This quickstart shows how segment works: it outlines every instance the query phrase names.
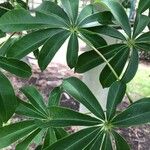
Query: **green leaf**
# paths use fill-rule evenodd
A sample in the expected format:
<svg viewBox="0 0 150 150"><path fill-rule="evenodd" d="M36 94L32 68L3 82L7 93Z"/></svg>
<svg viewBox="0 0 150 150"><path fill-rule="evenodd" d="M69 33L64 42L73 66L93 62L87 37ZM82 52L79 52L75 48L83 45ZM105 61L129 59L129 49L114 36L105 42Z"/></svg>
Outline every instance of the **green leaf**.
<svg viewBox="0 0 150 150"><path fill-rule="evenodd" d="M62 88L60 87L55 87L51 92L49 96L48 103L48 105L49 107L54 106L58 106L59 105L62 92Z"/></svg>
<svg viewBox="0 0 150 150"><path fill-rule="evenodd" d="M126 39L123 34L116 29L112 27L104 25L100 25L102 26L89 28L89 30L98 34L102 34L115 38L123 40L127 40Z"/></svg>
<svg viewBox="0 0 150 150"><path fill-rule="evenodd" d="M1 122L7 122L11 117L14 113L17 106L17 102L15 94L12 86L10 82L2 72L0 72L0 118Z"/></svg>
<svg viewBox="0 0 150 150"><path fill-rule="evenodd" d="M114 125L118 127L122 126L123 127L128 127L132 126L137 125L148 123L150 122L150 108L149 110L150 106L150 98L145 98L143 99L142 99L136 102L131 105L124 111L116 116L113 120L113 125Z"/></svg>
<svg viewBox="0 0 150 150"><path fill-rule="evenodd" d="M41 129L38 129L34 131L28 136L20 142L19 143L16 147L15 149L18 150L26 150L31 142L32 142L35 137L40 133Z"/></svg>
<svg viewBox="0 0 150 150"><path fill-rule="evenodd" d="M138 51L135 49L133 49L132 54L131 54L129 62L126 70L121 80L126 83L130 82L134 77L138 69L139 59Z"/></svg>
<svg viewBox="0 0 150 150"><path fill-rule="evenodd" d="M97 134L100 130L100 127L93 127L85 129L84 129L69 136L68 136L65 138L55 143L51 146L44 150L50 150L48 149L54 150L63 149L68 150L83 149L89 144L89 141L90 143L92 139L93 141L93 139Z"/></svg>
<svg viewBox="0 0 150 150"><path fill-rule="evenodd" d="M104 137L104 138L101 149L104 150L113 150L111 141L110 134L108 133L106 133Z"/></svg>
<svg viewBox="0 0 150 150"><path fill-rule="evenodd" d="M96 138L92 141L91 142L84 150L100 150L100 146L101 147L104 134L105 133L101 132L95 137Z"/></svg>
<svg viewBox="0 0 150 150"><path fill-rule="evenodd" d="M100 25L99 20L101 13L97 12L99 13L93 13L93 14L88 16L80 22L79 22L78 26L81 28L88 28L96 26L99 26Z"/></svg>
<svg viewBox="0 0 150 150"><path fill-rule="evenodd" d="M18 140L29 134L31 132L37 128L34 122L35 121L24 121L17 123L13 124L3 127L0 128L0 148L3 148L8 146Z"/></svg>
<svg viewBox="0 0 150 150"><path fill-rule="evenodd" d="M50 107L49 109L50 119L51 117L50 121L44 121L44 120L40 122L39 121L39 125L43 128L52 127L64 127L77 125L78 126L89 126L101 124L101 121L93 117L77 112L70 109L59 107Z"/></svg>
<svg viewBox="0 0 150 150"><path fill-rule="evenodd" d="M31 76L32 74L31 69L27 64L22 61L16 59L10 58L8 58L0 56L0 67L7 71L9 71L9 72L14 74L20 77L27 78Z"/></svg>
<svg viewBox="0 0 150 150"><path fill-rule="evenodd" d="M13 44L19 40L19 38L11 38L9 39L5 42L4 42L0 48L0 54L1 56L5 56L7 53L9 49Z"/></svg>
<svg viewBox="0 0 150 150"><path fill-rule="evenodd" d="M63 138L69 135L63 128L54 128L56 136L58 140Z"/></svg>
<svg viewBox="0 0 150 150"><path fill-rule="evenodd" d="M143 34L138 37L135 42L138 42L136 43L141 42L150 43L150 32L147 32Z"/></svg>
<svg viewBox="0 0 150 150"><path fill-rule="evenodd" d="M143 13L145 11L149 8L150 8L150 1L148 0L143 0L145 1L141 0L139 2L138 8L138 12L141 13Z"/></svg>
<svg viewBox="0 0 150 150"><path fill-rule="evenodd" d="M47 1L43 1L41 5L35 9L37 11L35 12L40 12L46 14L52 14L50 13L57 15L57 16L62 18L63 19L68 23L70 22L68 17L66 13L60 6L53 2Z"/></svg>
<svg viewBox="0 0 150 150"><path fill-rule="evenodd" d="M39 119L45 119L45 116L44 116L38 111L29 103L25 102L17 97L18 103L19 103L17 108L16 109L15 113L17 113L17 114L32 118Z"/></svg>
<svg viewBox="0 0 150 150"><path fill-rule="evenodd" d="M79 56L77 64L75 70L78 73L83 73L90 70L91 69L105 62L104 61L94 50L90 50L92 51L85 52ZM102 47L98 49L103 55L106 59L109 59L115 55L115 53L117 53L123 46L124 48L124 44L112 44L114 45L110 45Z"/></svg>
<svg viewBox="0 0 150 150"><path fill-rule="evenodd" d="M108 7L109 11L110 10L114 17L120 25L122 28L130 38L131 36L131 28L128 17L124 9L120 3L114 0L98 0L99 2Z"/></svg>
<svg viewBox="0 0 150 150"><path fill-rule="evenodd" d="M46 68L53 58L54 56L60 48L62 45L66 40L69 36L70 33L66 30L61 30L61 31L55 34L49 38L42 48L40 52L39 58L38 62L40 67L42 71L46 69Z"/></svg>
<svg viewBox="0 0 150 150"><path fill-rule="evenodd" d="M118 81L114 83L113 83L110 88L108 93L107 104L106 109L107 109L106 113L107 115L107 119L110 120L112 119L112 116L113 118L116 112L116 109L119 103L121 103L121 101L122 101L126 91L126 85L119 81Z"/></svg>
<svg viewBox="0 0 150 150"><path fill-rule="evenodd" d="M31 52L35 50L41 46L47 39L51 37L55 34L61 31L60 29L43 29L45 30L40 30L33 32L30 33L24 36L16 42L10 47L9 47L7 55L9 57L15 57L20 59L22 58Z"/></svg>
<svg viewBox="0 0 150 150"><path fill-rule="evenodd" d="M93 94L89 89L82 81L77 78L73 77L70 78L66 79L65 79L62 84L62 86L64 90L65 91L70 95L75 98L75 99L81 103L89 110L95 115L100 118L102 119L106 118L105 117L104 113L99 103Z"/></svg>
<svg viewBox="0 0 150 150"><path fill-rule="evenodd" d="M76 21L78 15L79 1L80 0L61 0L61 5L62 3L63 8L66 12L68 16L71 20L73 24L77 22Z"/></svg>
<svg viewBox="0 0 150 150"><path fill-rule="evenodd" d="M142 33L142 32L145 28L150 22L150 18L148 16L137 14L134 26L133 35L134 38L141 33Z"/></svg>
<svg viewBox="0 0 150 150"><path fill-rule="evenodd" d="M96 33L94 33L84 29L80 29L80 33L83 37L84 35L84 39L85 37L94 47L98 48L104 46L108 45L107 44L107 43L101 36Z"/></svg>
<svg viewBox="0 0 150 150"><path fill-rule="evenodd" d="M112 13L108 11L103 11L105 12L101 12L99 17L98 20L99 23L104 25L113 24L113 21L112 23L113 18Z"/></svg>
<svg viewBox="0 0 150 150"><path fill-rule="evenodd" d="M113 68L117 74L119 76L120 76L123 70L129 56L129 50L128 48L124 48L118 52L109 62L110 64ZM114 74L110 69L107 64L102 71L100 75L100 83L101 83L103 87L110 87L113 82L117 80L116 76Z"/></svg>
<svg viewBox="0 0 150 150"><path fill-rule="evenodd" d="M136 43L136 48L140 50L146 51L150 51L150 43L140 42L138 43Z"/></svg>
<svg viewBox="0 0 150 150"><path fill-rule="evenodd" d="M119 150L131 150L130 146L128 144L125 140L121 135L114 131L112 132L115 139L116 149Z"/></svg>
<svg viewBox="0 0 150 150"><path fill-rule="evenodd" d="M16 0L17 5L20 9L20 7L26 9L28 8L27 3L22 0Z"/></svg>
<svg viewBox="0 0 150 150"><path fill-rule="evenodd" d="M59 28L64 27L66 26L66 22L65 24L64 20L53 14L46 14L38 12L37 12L35 17L30 15L30 12L23 9L17 9L10 11L3 15L0 19L0 29L5 32L19 32L25 30L38 29L47 28L45 27L52 28Z"/></svg>
<svg viewBox="0 0 150 150"><path fill-rule="evenodd" d="M56 138L55 130L52 128L48 128L45 138L43 148L44 149L50 146L57 141L57 136Z"/></svg>
<svg viewBox="0 0 150 150"><path fill-rule="evenodd" d="M39 92L35 87L31 86L25 86L21 88L21 90L31 103L36 110L40 112L44 115L45 113L45 115L47 114L46 110L47 108L45 102L44 104L44 100L43 98Z"/></svg>
<svg viewBox="0 0 150 150"><path fill-rule="evenodd" d="M86 19L86 18L91 16L99 12L97 11L96 7L93 6L95 5L90 4L88 5L87 5L83 8L78 16L78 20L77 21L79 25L80 23L81 22Z"/></svg>
<svg viewBox="0 0 150 150"><path fill-rule="evenodd" d="M70 68L71 68L75 67L78 59L78 53L79 47L78 38L76 33L72 33L69 40L67 51L67 63Z"/></svg>
<svg viewBox="0 0 150 150"><path fill-rule="evenodd" d="M6 13L7 12L9 11L7 10L5 10L7 9L13 10L11 9L13 9L13 6L9 3L11 2L3 2L5 3L0 3L1 8L0 6L0 17ZM1 7L4 7L2 8ZM5 9L2 9L5 8Z"/></svg>
<svg viewBox="0 0 150 150"><path fill-rule="evenodd" d="M0 38L5 37L7 35L5 33L0 30Z"/></svg>

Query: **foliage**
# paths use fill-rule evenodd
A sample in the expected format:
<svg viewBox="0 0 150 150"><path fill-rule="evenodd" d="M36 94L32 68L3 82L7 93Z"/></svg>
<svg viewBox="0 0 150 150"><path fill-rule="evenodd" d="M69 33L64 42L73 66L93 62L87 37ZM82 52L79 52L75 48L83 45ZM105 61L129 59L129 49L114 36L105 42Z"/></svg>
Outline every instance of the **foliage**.
<svg viewBox="0 0 150 150"><path fill-rule="evenodd" d="M29 77L31 74L31 68L26 64L19 60L33 52L38 60L38 64L42 71L44 71L64 42L68 39L68 44L66 58L69 67L79 73L83 73L103 63L107 63L100 74L99 80L103 87L110 87L107 99L106 113L102 108L98 101L88 87L80 80L74 77L64 79L62 84L58 87L54 88L49 97L47 105L43 98L37 90L32 86L27 86L20 89L29 101L24 101L15 96L12 86L7 78L0 72L0 122L2 127L0 129L0 148L6 147L15 142L18 141L16 149L20 150L27 149L29 145L33 142L38 135L43 135L37 149L64 150L82 149L95 150L109 150L113 149L113 141L115 141L115 148L118 150L123 149L128 150L130 147L122 136L117 132L117 128L133 126L150 122L150 98L143 98L132 104L126 109L121 112L117 112L117 107L122 101L126 93L126 85L132 80L136 73L138 68L138 50L142 49L149 52L150 44L150 32L142 33L144 29L150 24L150 18L142 13L150 7L150 2L147 0L144 2L140 0L134 24L132 26L129 20L124 9L121 4L114 0L96 0L94 4L88 5L79 12L79 0L61 0L61 6L53 2L48 1L44 1L39 7L34 10L34 14L29 11L27 6L23 8L24 5L18 5L5 9L0 20L0 37L4 37L6 33L13 32L6 42L2 43L0 50L0 67L20 77ZM77 101L85 106L89 110L92 115L83 114L64 107L59 106L60 99L63 92L67 93ZM25 117L25 121L18 122L10 125L3 126L11 117L15 113ZM79 45L79 39L83 40L91 49L91 51L85 52L78 57ZM64 128L69 126L84 126L85 128L75 133L68 135ZM120 40L121 43L109 45L101 35L112 37ZM22 32L26 31L25 35L17 39L11 37L18 32ZM103 7L106 11L100 11L98 5ZM120 32L121 29L125 33Z"/></svg>

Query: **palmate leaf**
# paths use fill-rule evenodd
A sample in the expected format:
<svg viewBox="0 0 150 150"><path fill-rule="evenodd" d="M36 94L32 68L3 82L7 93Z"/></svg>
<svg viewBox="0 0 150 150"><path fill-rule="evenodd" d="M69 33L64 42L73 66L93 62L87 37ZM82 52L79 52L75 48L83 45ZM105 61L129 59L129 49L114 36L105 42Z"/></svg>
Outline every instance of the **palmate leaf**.
<svg viewBox="0 0 150 150"><path fill-rule="evenodd" d="M96 8L97 7L93 7L95 6L91 4L87 5L86 5L81 11L78 17L78 21L77 19L78 23L79 24L88 17L89 17L99 12L98 11Z"/></svg>
<svg viewBox="0 0 150 150"><path fill-rule="evenodd" d="M150 32L145 32L147 33L144 33L138 37L135 41L136 43L140 42L139 43L141 42L146 43L150 43Z"/></svg>
<svg viewBox="0 0 150 150"><path fill-rule="evenodd" d="M75 71L78 73L83 73L90 70L91 69L105 62L104 61L94 50L90 50L92 51L85 52L79 56L77 64L75 68ZM123 46L124 48L124 44L112 44L114 45L110 45L99 48L98 49L103 56L107 59L109 59L113 57L120 49L122 49Z"/></svg>
<svg viewBox="0 0 150 150"><path fill-rule="evenodd" d="M105 133L104 139L101 147L102 150L113 150L112 146L111 137L110 139L110 134L109 133Z"/></svg>
<svg viewBox="0 0 150 150"><path fill-rule="evenodd" d="M136 43L136 49L146 51L150 51L150 43L140 42L138 43Z"/></svg>
<svg viewBox="0 0 150 150"><path fill-rule="evenodd" d="M134 38L141 33L150 22L150 18L148 16L137 14L136 19L134 24L134 28L133 35Z"/></svg>
<svg viewBox="0 0 150 150"><path fill-rule="evenodd" d="M114 0L109 1L111 0L96 0L96 2L100 2L99 3L104 5L107 6L113 15L114 17L126 33L130 38L131 36L131 29L128 17L124 9L119 2L118 2Z"/></svg>
<svg viewBox="0 0 150 150"><path fill-rule="evenodd" d="M54 128L57 139L59 140L67 136L68 135L70 134L67 132L65 132L67 131L62 128Z"/></svg>
<svg viewBox="0 0 150 150"><path fill-rule="evenodd" d="M138 7L138 11L139 13L143 13L145 11L149 8L150 8L150 1L148 0L142 1L144 0L140 0L139 3Z"/></svg>
<svg viewBox="0 0 150 150"><path fill-rule="evenodd" d="M80 33L83 37L89 41L90 41L90 42L93 46L97 48L102 47L107 45L107 42L103 39L105 38L103 38L99 35L97 33L91 32L87 30L83 29L80 29Z"/></svg>
<svg viewBox="0 0 150 150"><path fill-rule="evenodd" d="M85 150L100 150L100 148L102 144L104 134L102 130L101 132L96 135L90 143L91 144L88 144L86 148L83 149Z"/></svg>
<svg viewBox="0 0 150 150"><path fill-rule="evenodd" d="M60 87L55 87L51 92L48 99L48 105L49 107L54 106L59 106L61 96L62 92L62 88Z"/></svg>
<svg viewBox="0 0 150 150"><path fill-rule="evenodd" d="M17 106L17 102L15 94L12 86L10 82L2 72L0 72L0 122L3 123L3 122L6 123L11 117L14 113Z"/></svg>
<svg viewBox="0 0 150 150"><path fill-rule="evenodd" d="M95 26L99 26L100 25L99 20L99 16L100 18L101 13L97 12L99 13L95 13L89 16L88 16L80 22L78 24L79 27L82 28L87 28Z"/></svg>
<svg viewBox="0 0 150 150"><path fill-rule="evenodd" d="M67 21L68 25L70 21L69 18L64 10L59 6L55 3L53 2L47 1L43 1L41 5L40 6L36 8L36 12L41 12L47 14L51 14L51 13L56 15L60 17L66 21Z"/></svg>
<svg viewBox="0 0 150 150"><path fill-rule="evenodd" d="M76 20L78 15L79 1L80 0L61 0L61 3L69 18L71 19L72 23L76 23Z"/></svg>
<svg viewBox="0 0 150 150"><path fill-rule="evenodd" d="M32 104L25 102L17 97L18 103L19 103L17 108L16 109L15 114L16 112L19 116L20 115L31 118L40 119L45 119L45 115L41 114Z"/></svg>
<svg viewBox="0 0 150 150"><path fill-rule="evenodd" d="M44 30L40 30L33 32L30 33L24 36L13 44L13 45L8 48L7 51L8 51L7 54L8 57L13 57L21 59L22 58L31 52L35 50L42 45L43 45L44 42L55 34L61 31L60 29L46 29Z"/></svg>
<svg viewBox="0 0 150 150"><path fill-rule="evenodd" d="M41 131L41 129L37 129L34 131L24 139L17 145L15 149L18 150L26 150L30 144L34 139Z"/></svg>
<svg viewBox="0 0 150 150"><path fill-rule="evenodd" d="M147 32L143 34L138 37L135 41L135 45L137 49L146 51L150 51L150 32Z"/></svg>
<svg viewBox="0 0 150 150"><path fill-rule="evenodd" d="M26 78L30 77L32 74L31 69L27 64L22 61L16 59L10 58L8 58L0 56L0 68L2 68L7 71L9 71L9 72L21 77Z"/></svg>
<svg viewBox="0 0 150 150"><path fill-rule="evenodd" d="M66 40L69 37L70 33L68 31L64 30L61 31L55 34L47 40L43 47L42 47L41 51L39 55L39 59L38 62L40 67L42 71L45 70L48 65L51 61L54 56L60 48L62 45Z"/></svg>
<svg viewBox="0 0 150 150"><path fill-rule="evenodd" d="M96 116L102 119L106 118L105 117L103 110L99 103L93 94L85 84L77 78L73 77L67 79L65 79L62 84L62 86L65 92L66 92L71 96L75 98L75 99L81 103Z"/></svg>
<svg viewBox="0 0 150 150"><path fill-rule="evenodd" d="M43 128L52 127L57 128L55 127L59 127L76 126L74 125L83 126L88 126L97 125L102 123L101 120L98 119L81 113L74 111L73 110L61 107L56 107L57 106L53 107L50 107L49 109L50 119L51 117L50 121L44 121L40 120L42 121L37 121L37 125L38 124Z"/></svg>
<svg viewBox="0 0 150 150"><path fill-rule="evenodd" d="M116 148L116 150L131 150L130 146L128 144L125 140L121 135L114 131L112 131L113 136L115 140Z"/></svg>
<svg viewBox="0 0 150 150"><path fill-rule="evenodd" d="M52 149L51 150L65 149L66 150L83 149L87 147L86 146L93 140L93 136L94 137L99 133L101 128L99 127L93 127L85 129L84 129L69 136L68 136L65 138L55 143L51 146L44 150Z"/></svg>
<svg viewBox="0 0 150 150"><path fill-rule="evenodd" d="M17 123L13 124L3 127L0 128L0 148L4 148L4 147L8 146L14 142L22 138L27 135L31 132L37 128L37 127L34 122L35 121L24 121Z"/></svg>
<svg viewBox="0 0 150 150"><path fill-rule="evenodd" d="M71 68L75 67L78 59L78 53L79 47L78 38L76 33L72 33L69 40L67 51L67 63L70 68Z"/></svg>
<svg viewBox="0 0 150 150"><path fill-rule="evenodd" d="M138 69L139 59L139 57L137 49L134 48L132 51L132 54L131 54L129 62L126 70L121 80L122 82L127 83L131 81L134 77Z"/></svg>
<svg viewBox="0 0 150 150"><path fill-rule="evenodd" d="M123 70L129 56L129 49L125 47L126 48L124 48L117 53L109 62L110 64L113 68L114 69L118 76L120 76ZM106 65L102 71L100 75L100 83L101 83L103 87L109 87L113 82L117 80L116 76L114 74L107 65Z"/></svg>
<svg viewBox="0 0 150 150"><path fill-rule="evenodd" d="M115 81L117 82L114 82L110 88L108 95L107 102L107 107L106 105L107 112L106 110L107 119L110 120L112 119L112 116L113 118L116 112L117 105L122 101L126 91L126 85L119 81Z"/></svg>
<svg viewBox="0 0 150 150"><path fill-rule="evenodd" d="M17 9L8 12L0 18L0 28L2 31L9 32L17 32L25 30L37 29L41 29L46 27L53 28L59 28L67 26L63 20L63 19L57 17L56 15L52 14L46 14L38 12L37 12L35 17L31 16L29 12L23 9Z"/></svg>
<svg viewBox="0 0 150 150"><path fill-rule="evenodd" d="M44 99L43 98L39 92L35 87L31 86L26 86L22 88L21 89L21 90L25 95L36 110L40 112L44 115L44 114L47 115L46 109L47 109L45 102L44 104Z"/></svg>
<svg viewBox="0 0 150 150"><path fill-rule="evenodd" d="M30 86L28 86L21 88L21 90L26 95L30 102L30 103L25 102L18 98L17 99L19 104L16 110L16 114L25 116L31 120L35 121L36 126L37 124L38 129L32 132L30 132L29 136L26 137L20 141L16 148L17 149L26 149L29 144L33 142L36 137L42 132L43 133L45 133L45 138L43 146L41 146L41 148L43 147L43 149L49 146L58 140L68 135L68 133L62 128L53 128L51 124L47 122L49 122L49 118L57 113L57 112L52 115L51 111L48 111L50 106L58 106L59 104L60 99L62 91L61 87L57 87L53 89L49 97L49 101L47 105L44 102L44 100L40 94L34 87ZM56 117L53 122L57 123L57 119L59 119ZM46 123L42 121L44 121L45 119ZM58 123L59 125L59 120Z"/></svg>
<svg viewBox="0 0 150 150"><path fill-rule="evenodd" d="M42 149L44 149L48 147L56 142L61 139L69 135L68 134L63 128L48 128L45 138L44 143L42 147Z"/></svg>
<svg viewBox="0 0 150 150"><path fill-rule="evenodd" d="M98 27L93 27L89 28L89 30L98 34L101 34L109 36L115 38L123 40L127 40L126 39L123 34L113 27L104 25L102 25Z"/></svg>
<svg viewBox="0 0 150 150"><path fill-rule="evenodd" d="M44 149L56 142L57 142L57 139L56 134L54 128L48 128L47 131L45 138L44 143L42 147L42 149Z"/></svg>
<svg viewBox="0 0 150 150"><path fill-rule="evenodd" d="M118 127L129 127L134 125L138 125L148 123L150 122L150 108L149 110L150 106L150 98L146 98L139 100L131 105L124 111L116 116L113 120L113 125L117 126Z"/></svg>
<svg viewBox="0 0 150 150"><path fill-rule="evenodd" d="M11 38L9 39L3 43L2 42L2 46L0 48L0 55L2 56L6 56L9 49L13 44L19 40L19 38Z"/></svg>

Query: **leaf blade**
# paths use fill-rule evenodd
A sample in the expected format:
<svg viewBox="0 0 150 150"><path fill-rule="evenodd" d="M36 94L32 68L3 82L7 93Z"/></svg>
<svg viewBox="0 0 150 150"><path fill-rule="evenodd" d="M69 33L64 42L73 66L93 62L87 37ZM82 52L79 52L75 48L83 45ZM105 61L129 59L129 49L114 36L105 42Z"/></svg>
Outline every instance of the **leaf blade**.
<svg viewBox="0 0 150 150"><path fill-rule="evenodd" d="M1 82L0 87L0 120L3 122L7 122L11 117L14 113L17 106L17 102L15 94L12 86L10 82L2 72L0 72L0 84ZM8 108L10 109L7 109Z"/></svg>
<svg viewBox="0 0 150 150"><path fill-rule="evenodd" d="M113 124L116 126L129 127L129 126L138 125L150 122L150 109L149 111L150 104L150 100L149 98L146 98L142 99L134 103L130 106L124 111L116 116L113 120Z"/></svg>
<svg viewBox="0 0 150 150"><path fill-rule="evenodd" d="M70 37L67 49L67 63L70 68L71 68L75 67L78 59L78 55L79 47L78 38L76 34L77 33L72 33Z"/></svg>
<svg viewBox="0 0 150 150"><path fill-rule="evenodd" d="M56 53L59 49L69 36L70 33L68 31L64 30L61 30L63 31L57 33L48 39L47 41L42 48L39 55L38 63L42 71L46 69L46 68L53 58Z"/></svg>
<svg viewBox="0 0 150 150"><path fill-rule="evenodd" d="M119 51L109 62L110 64L114 69L118 76L120 76L120 75L122 72L127 61L129 54L129 49L125 47ZM117 80L116 76L113 73L107 65L106 65L102 71L100 75L100 83L101 83L103 87L109 87L113 82Z"/></svg>
<svg viewBox="0 0 150 150"><path fill-rule="evenodd" d="M68 136L65 138L59 141L48 148L47 149L55 150L63 148L64 149L68 150L72 150L78 148L82 149L90 142L100 129L98 128L100 127L92 127L90 128L84 129L69 136Z"/></svg>
<svg viewBox="0 0 150 150"><path fill-rule="evenodd" d="M13 57L21 59L22 58L31 52L39 48L47 39L51 37L55 34L61 30L57 29L59 30L55 29L43 29L45 30L40 30L33 32L30 33L24 36L16 42L10 47L9 46L7 56L9 57Z"/></svg>
<svg viewBox="0 0 150 150"><path fill-rule="evenodd" d="M13 124L3 127L1 127L0 134L0 140L1 140L0 144L0 148L4 148L4 147L8 146L14 142L25 136L35 129L37 128L35 124L34 125L34 121L25 121L21 122Z"/></svg>
<svg viewBox="0 0 150 150"><path fill-rule="evenodd" d="M107 109L106 113L107 115L107 119L110 120L112 119L112 116L113 118L116 112L116 109L118 104L121 103L122 100L125 94L126 90L126 85L119 81L118 81L114 83L113 83L110 88L108 94L107 100L107 104L106 109Z"/></svg>
<svg viewBox="0 0 150 150"><path fill-rule="evenodd" d="M104 119L105 117L104 118L104 113L102 109L102 108L99 103L95 97L85 84L78 79L74 77L70 77L72 78L69 78L63 81L62 85L64 90L65 91L85 106L95 115L100 118Z"/></svg>
<svg viewBox="0 0 150 150"><path fill-rule="evenodd" d="M130 58L128 66L121 80L122 81L126 83L129 83L134 77L138 69L139 59L138 51L135 49L134 48Z"/></svg>
<svg viewBox="0 0 150 150"><path fill-rule="evenodd" d="M64 127L76 125L81 126L89 126L99 124L101 123L101 121L93 117L77 112L70 109L65 108L61 107L58 107L54 106L56 107L51 107L49 108L49 112L51 120L47 122L42 122L44 121L38 122L40 123L42 128L53 127Z"/></svg>
<svg viewBox="0 0 150 150"><path fill-rule="evenodd" d="M0 56L0 67L7 71L8 71L20 77L27 78L31 76L32 75L31 68L28 66L30 65L28 65L22 61L16 59L10 58L8 58Z"/></svg>

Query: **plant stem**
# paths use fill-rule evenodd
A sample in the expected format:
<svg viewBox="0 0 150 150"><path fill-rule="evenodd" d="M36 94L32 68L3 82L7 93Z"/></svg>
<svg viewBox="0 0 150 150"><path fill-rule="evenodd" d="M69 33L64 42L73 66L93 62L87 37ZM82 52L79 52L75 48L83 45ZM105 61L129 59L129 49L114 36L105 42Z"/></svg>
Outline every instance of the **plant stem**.
<svg viewBox="0 0 150 150"><path fill-rule="evenodd" d="M2 6L0 6L0 8L5 10L9 11L11 10Z"/></svg>
<svg viewBox="0 0 150 150"><path fill-rule="evenodd" d="M120 81L120 79L116 72L110 64L108 60L102 55L104 54L101 54L99 50L92 45L90 41L89 41L83 37L79 35L78 35L81 40L85 41L86 44L91 48L103 59L110 69L118 81ZM126 92L126 96L127 96L130 103L131 103L132 105L133 101L127 91Z"/></svg>

